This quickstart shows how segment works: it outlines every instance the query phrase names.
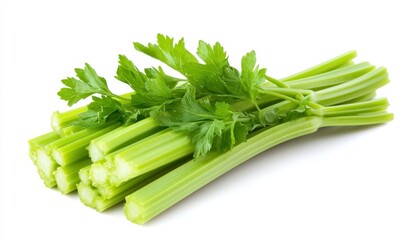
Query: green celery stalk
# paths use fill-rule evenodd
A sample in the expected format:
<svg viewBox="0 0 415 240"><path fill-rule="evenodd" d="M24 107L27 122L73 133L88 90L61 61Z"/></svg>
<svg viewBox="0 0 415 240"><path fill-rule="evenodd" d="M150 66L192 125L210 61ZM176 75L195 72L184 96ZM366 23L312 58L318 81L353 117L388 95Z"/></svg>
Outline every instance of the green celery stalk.
<svg viewBox="0 0 415 240"><path fill-rule="evenodd" d="M160 136L165 133L172 130L165 129L139 141L109 154L101 161L96 162L91 165L90 174L90 180L92 181L92 185L96 187L110 184L110 179L112 171L114 167L114 158L117 154L122 153L126 151L133 153L140 149L145 148L148 146L152 146L156 143L160 143ZM167 141L170 139L163 139Z"/></svg>
<svg viewBox="0 0 415 240"><path fill-rule="evenodd" d="M253 135L245 142L238 145L231 151L223 153L210 153L202 160L196 160L190 161L161 177L130 195L126 197L126 203L124 208L124 212L127 218L134 223L143 224L184 198L210 182L243 162L264 151L285 141L315 132L321 127L334 126L361 125L383 123L391 120L394 115L387 113L378 114L374 117L368 116L366 117L354 116L326 118L310 116L284 123Z"/></svg>
<svg viewBox="0 0 415 240"><path fill-rule="evenodd" d="M70 125L72 126L68 126L60 129L59 134L61 137L65 137L71 135L84 129L83 127L75 125Z"/></svg>
<svg viewBox="0 0 415 240"><path fill-rule="evenodd" d="M83 182L81 182L77 184L77 186L78 194L81 202L85 205L89 207L94 208L96 207L95 202L96 197L99 195L99 194L96 188L91 185L87 184Z"/></svg>
<svg viewBox="0 0 415 240"><path fill-rule="evenodd" d="M84 204L101 212L107 209L124 200L124 198L128 195L144 186L184 163L190 159L188 158L184 158L179 160L165 166L166 167L159 168L151 172L139 176L124 183L117 187L109 186L109 185L97 187L92 186L90 183L83 181L78 185L81 200ZM85 168L80 171L86 171L89 169ZM85 175L90 174L88 173L84 173Z"/></svg>
<svg viewBox="0 0 415 240"><path fill-rule="evenodd" d="M287 77L280 79L280 81L285 82L291 81L316 75L319 74L338 68L347 64L354 58L355 58L357 54L356 51L350 51L343 54L329 60L317 65L305 70Z"/></svg>
<svg viewBox="0 0 415 240"><path fill-rule="evenodd" d="M29 155L33 162L36 162L39 149L50 143L59 139L60 137L57 133L53 132L48 132L50 133L43 134L30 140L29 141Z"/></svg>
<svg viewBox="0 0 415 240"><path fill-rule="evenodd" d="M377 99L361 102L351 103L347 104L335 105L337 106L324 107L321 111L322 116L331 117L345 115L353 115L370 113L375 112L380 112L386 110L389 105L388 99L384 98L379 98L381 99Z"/></svg>
<svg viewBox="0 0 415 240"><path fill-rule="evenodd" d="M392 113L389 113L385 111L380 111L382 112L379 112L363 114L355 116L340 116L330 117L324 118L324 120L322 124L322 127L345 126L355 126L370 125L384 123L388 122L393 120L394 116Z"/></svg>
<svg viewBox="0 0 415 240"><path fill-rule="evenodd" d="M72 109L68 111L62 112L56 111L52 114L51 121L51 125L53 130L59 134L61 134L61 130L64 128L71 126L74 120L78 119L79 115L80 114L87 111L87 106L86 106L78 108Z"/></svg>
<svg viewBox="0 0 415 240"><path fill-rule="evenodd" d="M56 186L56 182L54 177L54 173L56 170L58 166L58 164L54 161L46 147L44 147L39 149L37 155L37 159L35 163L38 169L39 176L40 176L46 186L50 188Z"/></svg>
<svg viewBox="0 0 415 240"><path fill-rule="evenodd" d="M331 87L318 91L315 96L314 101L315 101L322 105L332 105L347 101L373 92L377 89L385 85L389 82L388 73L384 67L380 67L357 78L353 80Z"/></svg>
<svg viewBox="0 0 415 240"><path fill-rule="evenodd" d="M64 194L67 194L77 189L76 185L80 180L80 178L78 172L83 168L91 164L91 160L88 158L81 160L72 164L68 165L64 167L58 167L54 174L55 174L55 178L57 183L57 187L60 192Z"/></svg>
<svg viewBox="0 0 415 240"><path fill-rule="evenodd" d="M108 154L131 144L135 142L151 135L163 129L151 118L147 118L131 125L118 128L110 132L92 140L88 147L90 157L93 162L99 161Z"/></svg>
<svg viewBox="0 0 415 240"><path fill-rule="evenodd" d="M87 146L88 146L91 140L111 131L120 126L120 123L109 123L106 127L97 129L85 129L63 138L49 145L50 150L52 156L57 163L62 166L66 166L70 164L80 160L88 156Z"/></svg>
<svg viewBox="0 0 415 240"><path fill-rule="evenodd" d="M40 177L43 181L46 186L50 188L54 187L57 184L54 178L53 173L57 167L56 163L50 156L45 149L48 145L60 139L60 136L54 132L50 132L29 140L29 149L30 156L32 160L36 166Z"/></svg>
<svg viewBox="0 0 415 240"><path fill-rule="evenodd" d="M88 185L91 185L92 183L90 177L90 170L92 165L87 165L89 166L84 167L81 169L80 169L78 173L79 175L80 182L82 182Z"/></svg>
<svg viewBox="0 0 415 240"><path fill-rule="evenodd" d="M54 141L48 143L39 148L36 155L37 158L35 163L38 169L39 176L41 177L47 187L52 187L56 186L56 182L54 173L61 164L58 163L55 158L56 156L60 157L61 152L64 157L61 158L66 160L64 166L69 165L69 164L80 160L87 157L87 152L86 147L90 139L97 135L102 134L106 131L109 131L120 124L110 123L113 124L108 127L101 130L99 129L85 129L66 137L58 138ZM56 153L57 149L60 152Z"/></svg>
<svg viewBox="0 0 415 240"><path fill-rule="evenodd" d="M376 96L376 91L372 91L374 92L371 92L367 94L365 94L361 96L348 101L343 102L342 104L354 103L367 101L370 100L374 99Z"/></svg>
<svg viewBox="0 0 415 240"><path fill-rule="evenodd" d="M176 160L187 156L193 154L194 147L189 138L184 134L175 132L170 130L159 136L153 138L151 137L146 139L141 144L115 155L113 159L114 164L113 175L110 179L112 185L117 186L126 181L138 176L146 173L170 163Z"/></svg>
<svg viewBox="0 0 415 240"><path fill-rule="evenodd" d="M355 64L353 60L352 60L348 62L342 65L341 65L335 69L339 69L350 66Z"/></svg>
<svg viewBox="0 0 415 240"><path fill-rule="evenodd" d="M373 70L355 79L333 86L315 92L310 96L312 96L311 100L323 106L328 106L346 102L353 101L360 98L365 98L372 95L377 89L387 84L389 81L388 75L386 69L382 67ZM287 100L286 100L270 106L263 109L267 110L276 109L281 112L286 112L296 107L297 103Z"/></svg>
<svg viewBox="0 0 415 240"><path fill-rule="evenodd" d="M349 81L361 76L362 75L369 72L375 68L374 66L367 62L363 62L355 65L348 66L343 68L337 69L331 71L316 75L291 81L286 83L290 88L309 89L315 90L316 89L335 85Z"/></svg>
<svg viewBox="0 0 415 240"><path fill-rule="evenodd" d="M296 80L291 81L286 83L287 87L289 87L284 90L291 90L294 88L305 90L321 90L334 85L340 84L345 82L350 81L367 73L371 71L374 67L368 63L361 63L353 66L349 65L343 68L332 70L318 75ZM261 108L269 106L276 103L281 99L277 97L265 94L261 94L259 97L258 104ZM247 111L256 109L256 106L250 102L244 101L240 101L232 104L232 108L240 111ZM270 82L266 82L262 87L263 89L272 91L275 90L282 91L285 89L278 88ZM355 100L360 102L360 97ZM370 99L374 97L368 98Z"/></svg>

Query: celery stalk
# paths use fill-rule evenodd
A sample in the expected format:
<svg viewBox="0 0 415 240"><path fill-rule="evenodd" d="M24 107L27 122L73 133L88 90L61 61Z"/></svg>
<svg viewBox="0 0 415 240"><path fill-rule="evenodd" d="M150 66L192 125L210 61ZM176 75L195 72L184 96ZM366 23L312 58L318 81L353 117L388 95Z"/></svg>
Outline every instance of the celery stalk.
<svg viewBox="0 0 415 240"><path fill-rule="evenodd" d="M350 51L343 54L329 60L317 65L305 70L287 77L280 79L280 81L285 82L292 81L298 79L304 78L315 75L323 73L337 68L343 66L356 57L357 54L356 51Z"/></svg>
<svg viewBox="0 0 415 240"><path fill-rule="evenodd" d="M389 82L388 74L385 68L380 67L351 81L346 82L341 84L318 91L315 96L314 100L323 105L332 105L347 101L373 92L377 89L385 85Z"/></svg>
<svg viewBox="0 0 415 240"><path fill-rule="evenodd" d="M159 131L162 129L152 118L147 118L131 125L123 127L117 129L92 140L88 147L90 159L94 162L98 161L108 154L116 150L120 149Z"/></svg>
<svg viewBox="0 0 415 240"><path fill-rule="evenodd" d="M265 150L287 140L314 132L318 129L322 122L321 118L315 117L308 117L285 123L269 129L250 138L245 142L238 145L231 151L223 153L210 153L202 160L196 160L190 161L172 171L130 195L126 199L126 203L124 211L129 220L141 224L146 222L193 192L234 167Z"/></svg>
<svg viewBox="0 0 415 240"><path fill-rule="evenodd" d="M189 158L184 158L179 160L160 168L153 171L137 177L125 182L117 187L107 185L98 187L95 187L86 181L82 181L78 186L78 190L81 200L84 204L101 212L124 200L124 198L128 195L144 186L158 178L175 168L181 165L185 162L189 160ZM80 170L84 172L83 174L88 175L88 168L84 168Z"/></svg>
<svg viewBox="0 0 415 240"><path fill-rule="evenodd" d="M95 208L95 200L98 195L98 191L92 186L83 182L81 182L77 184L77 188L79 197L82 203L87 206L93 208Z"/></svg>
<svg viewBox="0 0 415 240"><path fill-rule="evenodd" d="M361 76L362 75L369 72L375 68L374 66L366 62L365 62L335 70L312 76L291 81L286 83L290 88L311 89L316 89L335 85L346 82Z"/></svg>
<svg viewBox="0 0 415 240"><path fill-rule="evenodd" d="M91 165L87 165L89 166L84 167L78 171L79 175L80 182L82 182L89 185L93 183L91 182L90 177L90 173Z"/></svg>
<svg viewBox="0 0 415 240"><path fill-rule="evenodd" d="M68 126L60 129L59 134L61 137L65 137L71 135L84 129L83 127L75 125L70 125L72 126Z"/></svg>
<svg viewBox="0 0 415 240"><path fill-rule="evenodd" d="M171 130L165 129L139 141L109 154L101 161L93 163L90 170L90 178L92 182L92 185L97 186L101 186L105 185L110 184L110 179L111 171L114 166L114 158L117 154L126 152L132 154L136 152L141 149L145 149L149 150L147 147L155 146L155 143L163 143L170 139L163 139L163 141L159 140L161 135L167 132L172 132Z"/></svg>
<svg viewBox="0 0 415 240"><path fill-rule="evenodd" d="M57 169L58 165L51 156L47 147L42 147L44 148L39 149L37 154L36 167L37 165L39 175L44 182L46 186L50 188L56 186L56 182L55 180L54 173Z"/></svg>
<svg viewBox="0 0 415 240"><path fill-rule="evenodd" d="M50 133L43 134L30 140L29 141L29 155L33 162L36 162L37 156L37 154L40 148L50 143L59 139L60 137L57 133L53 132L48 132Z"/></svg>
<svg viewBox="0 0 415 240"><path fill-rule="evenodd" d="M231 151L223 153L209 153L204 160L194 160L186 163L126 197L126 203L124 208L124 212L127 218L134 223L143 224L192 193L233 168L254 156L274 146L291 139L312 133L316 131L321 127L374 124L383 123L391 120L394 115L387 113L380 113L365 117L357 116L333 117L305 117L273 127L255 134L245 142L238 145Z"/></svg>
<svg viewBox="0 0 415 240"><path fill-rule="evenodd" d="M343 102L342 104L344 104L360 102L368 101L374 99L376 96L376 91L372 91L374 92L371 92L367 94L365 94L361 96L348 101Z"/></svg>
<svg viewBox="0 0 415 240"><path fill-rule="evenodd" d="M120 153L114 156L114 165L115 167L113 171L114 177L109 180L112 180L111 184L117 186L121 183L140 175L144 174L176 160L192 154L194 150L194 147L189 138L184 134L171 131L160 136L152 145L140 146L140 149L134 149Z"/></svg>
<svg viewBox="0 0 415 240"><path fill-rule="evenodd" d="M64 112L60 112L56 111L52 114L51 121L51 125L53 130L59 134L61 134L61 130L66 127L68 127L72 125L73 121L77 119L81 113L87 111L87 107L85 106L83 107L77 108Z"/></svg>
<svg viewBox="0 0 415 240"><path fill-rule="evenodd" d="M75 190L76 190L76 185L80 180L80 178L78 172L83 168L91 164L91 160L88 158L81 160L72 164L68 165L64 167L58 167L54 174L55 174L55 178L57 183L57 187L60 192L64 194L67 194Z"/></svg>
<svg viewBox="0 0 415 240"><path fill-rule="evenodd" d="M381 99L376 99L368 101L346 104L339 105L327 107L324 107L321 111L323 116L329 116L350 115L354 115L364 113L379 112L385 110L386 110L389 105L388 99L384 98L379 98Z"/></svg>
<svg viewBox="0 0 415 240"><path fill-rule="evenodd" d="M89 144L91 140L111 131L120 126L120 123L113 123L106 127L101 129L85 129L66 137L59 140L49 145L53 157L58 164L62 166L66 166L72 163L80 160L88 156L88 152L86 148Z"/></svg>

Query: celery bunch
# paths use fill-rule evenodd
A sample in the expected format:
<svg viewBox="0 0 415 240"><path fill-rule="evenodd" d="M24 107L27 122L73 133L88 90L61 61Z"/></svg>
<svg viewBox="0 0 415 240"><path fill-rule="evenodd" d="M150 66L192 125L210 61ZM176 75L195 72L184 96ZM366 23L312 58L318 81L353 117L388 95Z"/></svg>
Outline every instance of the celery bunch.
<svg viewBox="0 0 415 240"><path fill-rule="evenodd" d="M159 34L156 43L147 45L133 43L137 50L161 61L181 74L181 78L170 76L160 67L147 68L142 71L124 55L120 55L116 79L132 87L133 93L121 95L115 94L109 89L106 81L87 63L83 69L75 69L76 76L61 80L65 86L57 94L71 106L77 102L92 96L92 102L85 107L75 109L62 113L55 112L52 117L52 131L30 140L30 156L46 186L56 187L65 194L77 189L81 200L87 206L103 211L126 199L125 212L128 219L137 223L144 223L219 176L252 157L282 142L317 131L321 127L367 125L384 123L393 119L393 114L387 112L388 102L386 98L375 99L376 90L389 82L387 70L382 67L377 68L369 63L353 63L356 51L351 51L293 75L280 79L268 76L265 69L258 66L254 50L242 57L240 69L230 65L224 48L218 43L210 44L200 40L196 56L186 49L182 38L176 44L173 39Z"/></svg>

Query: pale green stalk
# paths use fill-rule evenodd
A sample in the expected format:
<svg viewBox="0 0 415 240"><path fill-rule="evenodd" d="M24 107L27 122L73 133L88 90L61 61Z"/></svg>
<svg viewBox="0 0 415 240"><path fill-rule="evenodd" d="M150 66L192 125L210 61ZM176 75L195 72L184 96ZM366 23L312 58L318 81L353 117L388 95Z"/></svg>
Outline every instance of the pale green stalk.
<svg viewBox="0 0 415 240"><path fill-rule="evenodd" d="M88 156L87 146L89 145L90 141L111 131L115 129L120 126L120 123L109 123L106 127L97 129L85 129L68 136L57 141L49 145L51 155L58 164L62 166L66 166L70 164L80 160Z"/></svg>
<svg viewBox="0 0 415 240"><path fill-rule="evenodd" d="M163 129L151 118L147 118L131 125L118 128L110 132L92 140L88 147L90 157L93 162L99 161L107 155L115 151L131 144L147 137Z"/></svg>
<svg viewBox="0 0 415 240"><path fill-rule="evenodd" d="M354 58L355 58L357 54L356 51L350 51L345 53L327 61L298 73L292 75L281 79L278 79L283 82L293 81L294 80L308 77L323 73L337 68L343 66L349 62Z"/></svg>
<svg viewBox="0 0 415 240"><path fill-rule="evenodd" d="M252 136L247 141L236 146L230 151L223 153L210 153L202 160L196 160L190 161L172 171L137 191L127 197L124 211L127 218L134 223L142 224L146 222L189 195L233 168L260 153L285 141L315 132L319 127L333 126L362 125L383 123L392 120L393 115L388 113L381 113L374 116L367 116L364 118L358 116L336 117L332 118L310 117L305 117L273 127Z"/></svg>
<svg viewBox="0 0 415 240"><path fill-rule="evenodd" d="M51 121L51 125L53 130L59 134L61 134L61 130L64 128L71 126L75 120L79 118L79 114L80 114L87 111L87 106L82 107L73 109L63 112L56 111L52 114Z"/></svg>
<svg viewBox="0 0 415 240"><path fill-rule="evenodd" d="M77 189L76 185L80 180L79 174L78 172L83 168L91 164L91 160L88 158L81 160L72 164L68 165L64 167L58 167L54 174L55 174L55 178L57 183L57 187L60 192L64 194L67 194Z"/></svg>

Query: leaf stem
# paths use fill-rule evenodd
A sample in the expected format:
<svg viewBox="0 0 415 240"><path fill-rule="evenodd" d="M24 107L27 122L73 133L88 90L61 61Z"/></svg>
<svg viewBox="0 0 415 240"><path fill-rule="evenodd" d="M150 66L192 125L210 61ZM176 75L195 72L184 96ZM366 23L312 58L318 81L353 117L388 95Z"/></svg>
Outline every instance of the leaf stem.
<svg viewBox="0 0 415 240"><path fill-rule="evenodd" d="M274 78L267 75L265 75L265 79L274 84L278 87L284 88L288 88L288 85Z"/></svg>

